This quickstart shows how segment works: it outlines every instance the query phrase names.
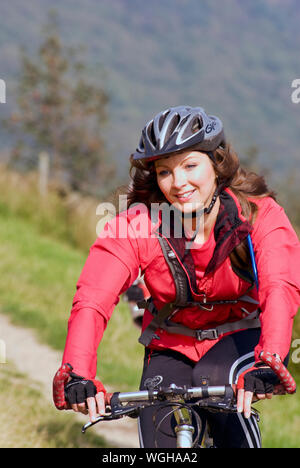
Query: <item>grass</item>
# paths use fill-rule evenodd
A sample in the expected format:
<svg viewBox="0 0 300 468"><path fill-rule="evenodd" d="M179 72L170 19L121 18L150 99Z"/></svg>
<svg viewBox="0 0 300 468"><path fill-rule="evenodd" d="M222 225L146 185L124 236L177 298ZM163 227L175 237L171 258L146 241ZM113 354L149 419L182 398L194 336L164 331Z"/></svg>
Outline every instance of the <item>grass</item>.
<svg viewBox="0 0 300 468"><path fill-rule="evenodd" d="M41 341L58 350L63 350L67 331L67 322L70 311L76 283L86 258L86 253L39 233L38 229L30 223L11 214L3 215L0 211L0 253L1 257L0 268L1 279L0 286L0 298L1 310L9 315L12 321L23 326L35 329ZM137 370L141 365L143 351L142 346L137 343L138 335L138 330L133 327L126 303L120 302L115 310L99 349L99 358L101 377L102 381L108 385L118 387L122 390L136 388L139 382L140 375Z"/></svg>
<svg viewBox="0 0 300 468"><path fill-rule="evenodd" d="M100 200L88 196L84 196L77 192L72 192L65 188L56 184L51 180L49 184L49 189L46 195L42 196L39 191L39 184L38 175L35 171L23 173L10 170L4 165L0 163L0 210L3 215L13 214L22 219L27 221L38 229L41 234L50 235L54 239L65 242L74 247L87 251L95 239L97 220L96 209Z"/></svg>
<svg viewBox="0 0 300 468"><path fill-rule="evenodd" d="M300 405L299 396L296 394L294 395L277 396L268 401L263 401L255 405L255 409L259 409L261 417L260 430L261 428L262 436L263 448L300 448ZM300 385L300 380L298 377L297 382L298 389Z"/></svg>
<svg viewBox="0 0 300 468"><path fill-rule="evenodd" d="M0 401L5 402L2 406L0 414L0 424L1 428L0 437L0 448L99 448L108 447L104 440L96 434L91 432L84 435L81 432L81 424L76 421L75 415L65 412L60 412L58 418L58 411L45 400L38 384L17 371L11 363L0 364Z"/></svg>

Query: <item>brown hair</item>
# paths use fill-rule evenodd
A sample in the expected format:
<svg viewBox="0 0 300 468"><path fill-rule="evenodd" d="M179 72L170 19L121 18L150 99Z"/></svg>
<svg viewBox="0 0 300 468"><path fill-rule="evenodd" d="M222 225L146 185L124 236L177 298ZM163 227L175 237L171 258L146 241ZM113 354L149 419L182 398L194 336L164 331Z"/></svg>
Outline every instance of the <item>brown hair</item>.
<svg viewBox="0 0 300 468"><path fill-rule="evenodd" d="M213 152L213 157L211 160L219 183L226 187L230 188L238 199L240 203L244 217L253 225L256 218L258 209L256 204L248 199L253 198L271 197L276 201L276 194L268 188L264 177L253 172L241 167L239 158L236 153L232 148L230 144L226 143L224 147L220 147ZM130 174L132 181L127 190L128 207L134 203L144 203L150 209L151 203L161 203L166 201L157 183L156 172L155 173L154 163L141 160L134 160L132 155L130 161L131 163ZM244 240L230 255L233 266L240 268L249 269L249 260L246 242Z"/></svg>
<svg viewBox="0 0 300 468"><path fill-rule="evenodd" d="M224 147L220 147L212 153L215 158L211 159L216 175L218 179L218 183L230 188L237 197L241 205L243 214L250 222L254 222L256 216L257 208L256 204L249 201L249 198L271 197L276 200L275 192L269 189L263 176L258 175L241 167L239 159L236 153L232 148L230 144L226 144ZM130 159L131 164L130 173L132 180L127 192L128 202L128 207L134 203L143 203L150 209L151 203L155 202L158 203L166 201L157 183L156 172L155 173L154 163L141 160L134 160L132 155Z"/></svg>

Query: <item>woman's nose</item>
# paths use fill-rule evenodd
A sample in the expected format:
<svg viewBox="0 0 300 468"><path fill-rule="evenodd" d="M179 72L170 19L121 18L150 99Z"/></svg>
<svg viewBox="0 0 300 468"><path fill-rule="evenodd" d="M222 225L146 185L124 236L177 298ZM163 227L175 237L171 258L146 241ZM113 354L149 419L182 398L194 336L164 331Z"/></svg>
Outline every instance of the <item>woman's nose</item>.
<svg viewBox="0 0 300 468"><path fill-rule="evenodd" d="M185 185L186 185L186 176L184 172L185 171L179 170L173 172L173 184L172 184L174 188L180 188Z"/></svg>

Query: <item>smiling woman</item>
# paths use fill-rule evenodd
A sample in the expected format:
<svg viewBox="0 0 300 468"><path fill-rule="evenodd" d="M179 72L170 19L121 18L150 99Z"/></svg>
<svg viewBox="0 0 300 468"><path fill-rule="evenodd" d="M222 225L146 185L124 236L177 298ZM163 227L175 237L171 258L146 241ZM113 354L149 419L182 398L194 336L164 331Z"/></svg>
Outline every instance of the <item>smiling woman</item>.
<svg viewBox="0 0 300 468"><path fill-rule="evenodd" d="M225 187L229 187L238 198L244 216L254 222L258 209L252 198L261 197L270 197L275 199L275 193L268 188L264 178L254 173L247 173L240 165L239 158L229 143L225 141L223 127L218 118L206 115L200 108L194 108L192 112L188 115L188 108L180 107L167 112L162 112L146 125L142 133L142 138L136 153L131 156L131 175L133 179L128 192L128 207L138 203L144 203L150 211L154 203L163 203L168 201L172 207L177 209L185 214L183 219L187 237L198 228L196 243L199 239L207 240L214 225L220 206L219 194L223 191ZM245 259L246 253L245 241L234 250L238 255ZM182 133L183 128L185 132L186 140L177 144L178 135ZM165 146L170 153L163 154L163 144L162 137L166 139ZM177 120L181 111L183 116L182 121ZM199 128L199 120L202 119L203 126ZM207 129L203 137L203 128ZM181 133L176 128L181 126ZM169 127L168 132L163 126ZM150 158L143 157L146 153ZM195 136L200 142L195 142ZM165 117L165 124L161 124ZM190 218L186 214L190 214Z"/></svg>
<svg viewBox="0 0 300 468"><path fill-rule="evenodd" d="M146 303L140 342L146 347L140 390L149 389L149 382L158 381L163 385L200 386L204 380L211 385L237 384L237 414L200 412L199 417L208 423L215 446L221 448L259 447L261 443L257 422L251 411L252 400L270 398L276 385L280 383L271 367L265 364L265 355L273 355L271 361L280 360L285 363L289 352L293 320L300 302L300 243L289 221L262 177L242 170L237 156L225 139L221 119L209 115L200 107L179 106L161 112L145 125L137 150L131 157L131 183L128 189L128 207L106 224L111 236L100 235L91 250L78 282L68 329L68 335L61 367L56 375L63 378L63 386L58 386L63 400L54 399L59 410L69 408L89 414L91 421L105 412L103 383L94 381L97 367L96 350L119 297L131 286L141 271L151 297ZM153 407L141 410L139 422L141 448L155 447L154 419L162 430L156 439L159 448L176 448L174 421L167 410L155 415ZM122 238L118 231L118 221L125 222L130 235ZM166 206L173 213L167 222L161 215L161 206ZM157 219L151 217L153 204L159 205ZM139 225L146 226L146 235L139 236ZM200 222L204 231L204 238L198 237ZM179 225L180 236L175 236L175 228Z"/></svg>

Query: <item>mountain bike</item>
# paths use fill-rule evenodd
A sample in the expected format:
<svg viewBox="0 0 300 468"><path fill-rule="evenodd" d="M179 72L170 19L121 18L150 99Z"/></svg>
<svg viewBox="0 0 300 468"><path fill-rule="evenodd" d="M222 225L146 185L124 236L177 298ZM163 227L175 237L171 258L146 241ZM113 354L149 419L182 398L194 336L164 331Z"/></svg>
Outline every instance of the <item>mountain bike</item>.
<svg viewBox="0 0 300 468"><path fill-rule="evenodd" d="M154 419L155 437L155 445L157 449L157 440L156 436L166 418L174 415L176 423L174 431L176 436L176 448L214 448L213 441L209 435L209 429L207 425L203 425L197 409L204 409L209 411L226 412L237 412L235 385L209 386L205 381L201 387L179 387L173 384L167 387L152 388L142 391L122 393L118 392L106 394L107 414L98 417L94 422L89 422L82 427L83 434L89 428L102 421L115 420L126 416L128 417L137 418L142 410L151 406L156 410ZM265 353L263 358L276 374L281 382L274 391L276 395L296 392L296 385L293 378L283 364L269 353ZM157 416L165 407L170 409L160 420ZM258 412L252 408L252 414L259 420Z"/></svg>

